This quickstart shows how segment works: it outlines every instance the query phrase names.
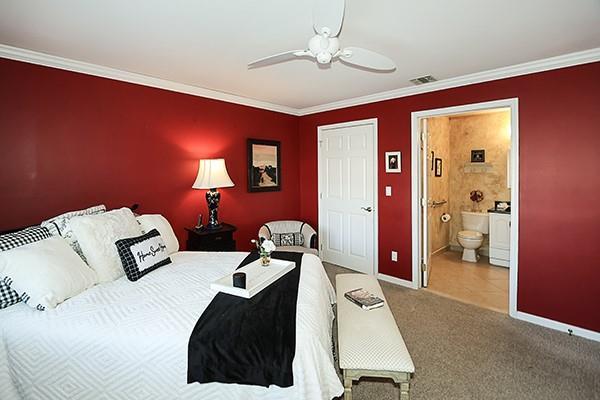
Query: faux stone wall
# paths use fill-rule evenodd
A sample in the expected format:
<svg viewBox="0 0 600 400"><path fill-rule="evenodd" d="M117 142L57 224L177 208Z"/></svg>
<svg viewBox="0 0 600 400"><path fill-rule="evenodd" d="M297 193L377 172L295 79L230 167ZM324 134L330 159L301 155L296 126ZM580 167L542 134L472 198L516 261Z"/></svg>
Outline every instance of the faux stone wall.
<svg viewBox="0 0 600 400"><path fill-rule="evenodd" d="M510 148L510 115L508 111L454 117L449 118L450 132L450 149L449 176L449 212L453 218L450 224L450 244L458 246L457 233L462 230L460 211L474 211L474 206L468 195L473 190L481 190L484 195L484 200L477 205L476 209L483 211L493 207L495 200L510 200L510 190L507 186L507 171L508 155ZM485 149L485 164L471 164L471 150Z"/></svg>

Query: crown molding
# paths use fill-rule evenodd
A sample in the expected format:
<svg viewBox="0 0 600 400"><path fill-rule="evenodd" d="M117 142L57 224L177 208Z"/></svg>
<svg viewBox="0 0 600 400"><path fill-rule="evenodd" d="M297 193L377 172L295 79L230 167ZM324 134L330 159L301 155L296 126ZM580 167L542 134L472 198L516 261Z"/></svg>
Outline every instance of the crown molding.
<svg viewBox="0 0 600 400"><path fill-rule="evenodd" d="M452 88L551 70L600 61L600 47L592 49L500 68L446 79L418 86L412 86L304 108L297 108L266 102L251 98L186 84L171 81L150 76L51 55L30 50L0 44L0 58L5 58L40 65L127 82L227 102L297 116L307 115L349 107Z"/></svg>
<svg viewBox="0 0 600 400"><path fill-rule="evenodd" d="M600 61L600 47L587 50L544 59L486 71L446 79L431 83L377 93L300 109L298 110L300 116L307 115L370 103L393 99L458 87L479 83L551 70Z"/></svg>
<svg viewBox="0 0 600 400"><path fill-rule="evenodd" d="M34 51L0 44L0 58L4 58L19 61L76 72L110 79L177 92L246 106L299 116L298 109L219 91L181 83L171 81L141 74L130 72L108 67L60 57Z"/></svg>

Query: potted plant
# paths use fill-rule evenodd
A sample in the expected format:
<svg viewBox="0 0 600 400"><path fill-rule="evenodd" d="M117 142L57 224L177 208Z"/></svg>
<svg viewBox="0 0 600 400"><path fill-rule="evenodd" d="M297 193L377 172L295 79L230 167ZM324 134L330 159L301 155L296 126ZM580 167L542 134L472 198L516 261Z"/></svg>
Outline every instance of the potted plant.
<svg viewBox="0 0 600 400"><path fill-rule="evenodd" d="M262 266L269 266L271 259L270 255L276 248L275 244L270 240L266 240L266 239L261 242L254 239L250 241L256 246L259 253Z"/></svg>

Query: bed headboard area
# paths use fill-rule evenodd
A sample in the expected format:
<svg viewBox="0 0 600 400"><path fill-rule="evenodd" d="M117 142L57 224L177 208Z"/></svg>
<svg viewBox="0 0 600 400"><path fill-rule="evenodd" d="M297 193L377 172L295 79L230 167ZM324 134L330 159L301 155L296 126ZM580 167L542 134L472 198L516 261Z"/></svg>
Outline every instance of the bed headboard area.
<svg viewBox="0 0 600 400"><path fill-rule="evenodd" d="M30 226L35 226L33 225L26 225L26 226L4 229L0 229L0 235L5 234L7 234L19 231L24 229ZM140 207L138 203L134 204L126 207L130 208L135 214L139 207Z"/></svg>

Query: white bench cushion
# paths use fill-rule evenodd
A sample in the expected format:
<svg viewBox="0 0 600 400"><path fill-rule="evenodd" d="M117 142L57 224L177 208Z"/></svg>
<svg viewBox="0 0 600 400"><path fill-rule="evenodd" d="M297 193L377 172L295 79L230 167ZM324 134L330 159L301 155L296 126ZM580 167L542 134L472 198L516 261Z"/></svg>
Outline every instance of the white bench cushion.
<svg viewBox="0 0 600 400"><path fill-rule="evenodd" d="M339 358L340 368L345 369L376 370L414 373L414 365L397 325L386 301L383 307L368 311L362 309L345 298L344 293L357 288L362 288L385 300L382 290L376 278L370 275L356 274L341 274L336 276Z"/></svg>

